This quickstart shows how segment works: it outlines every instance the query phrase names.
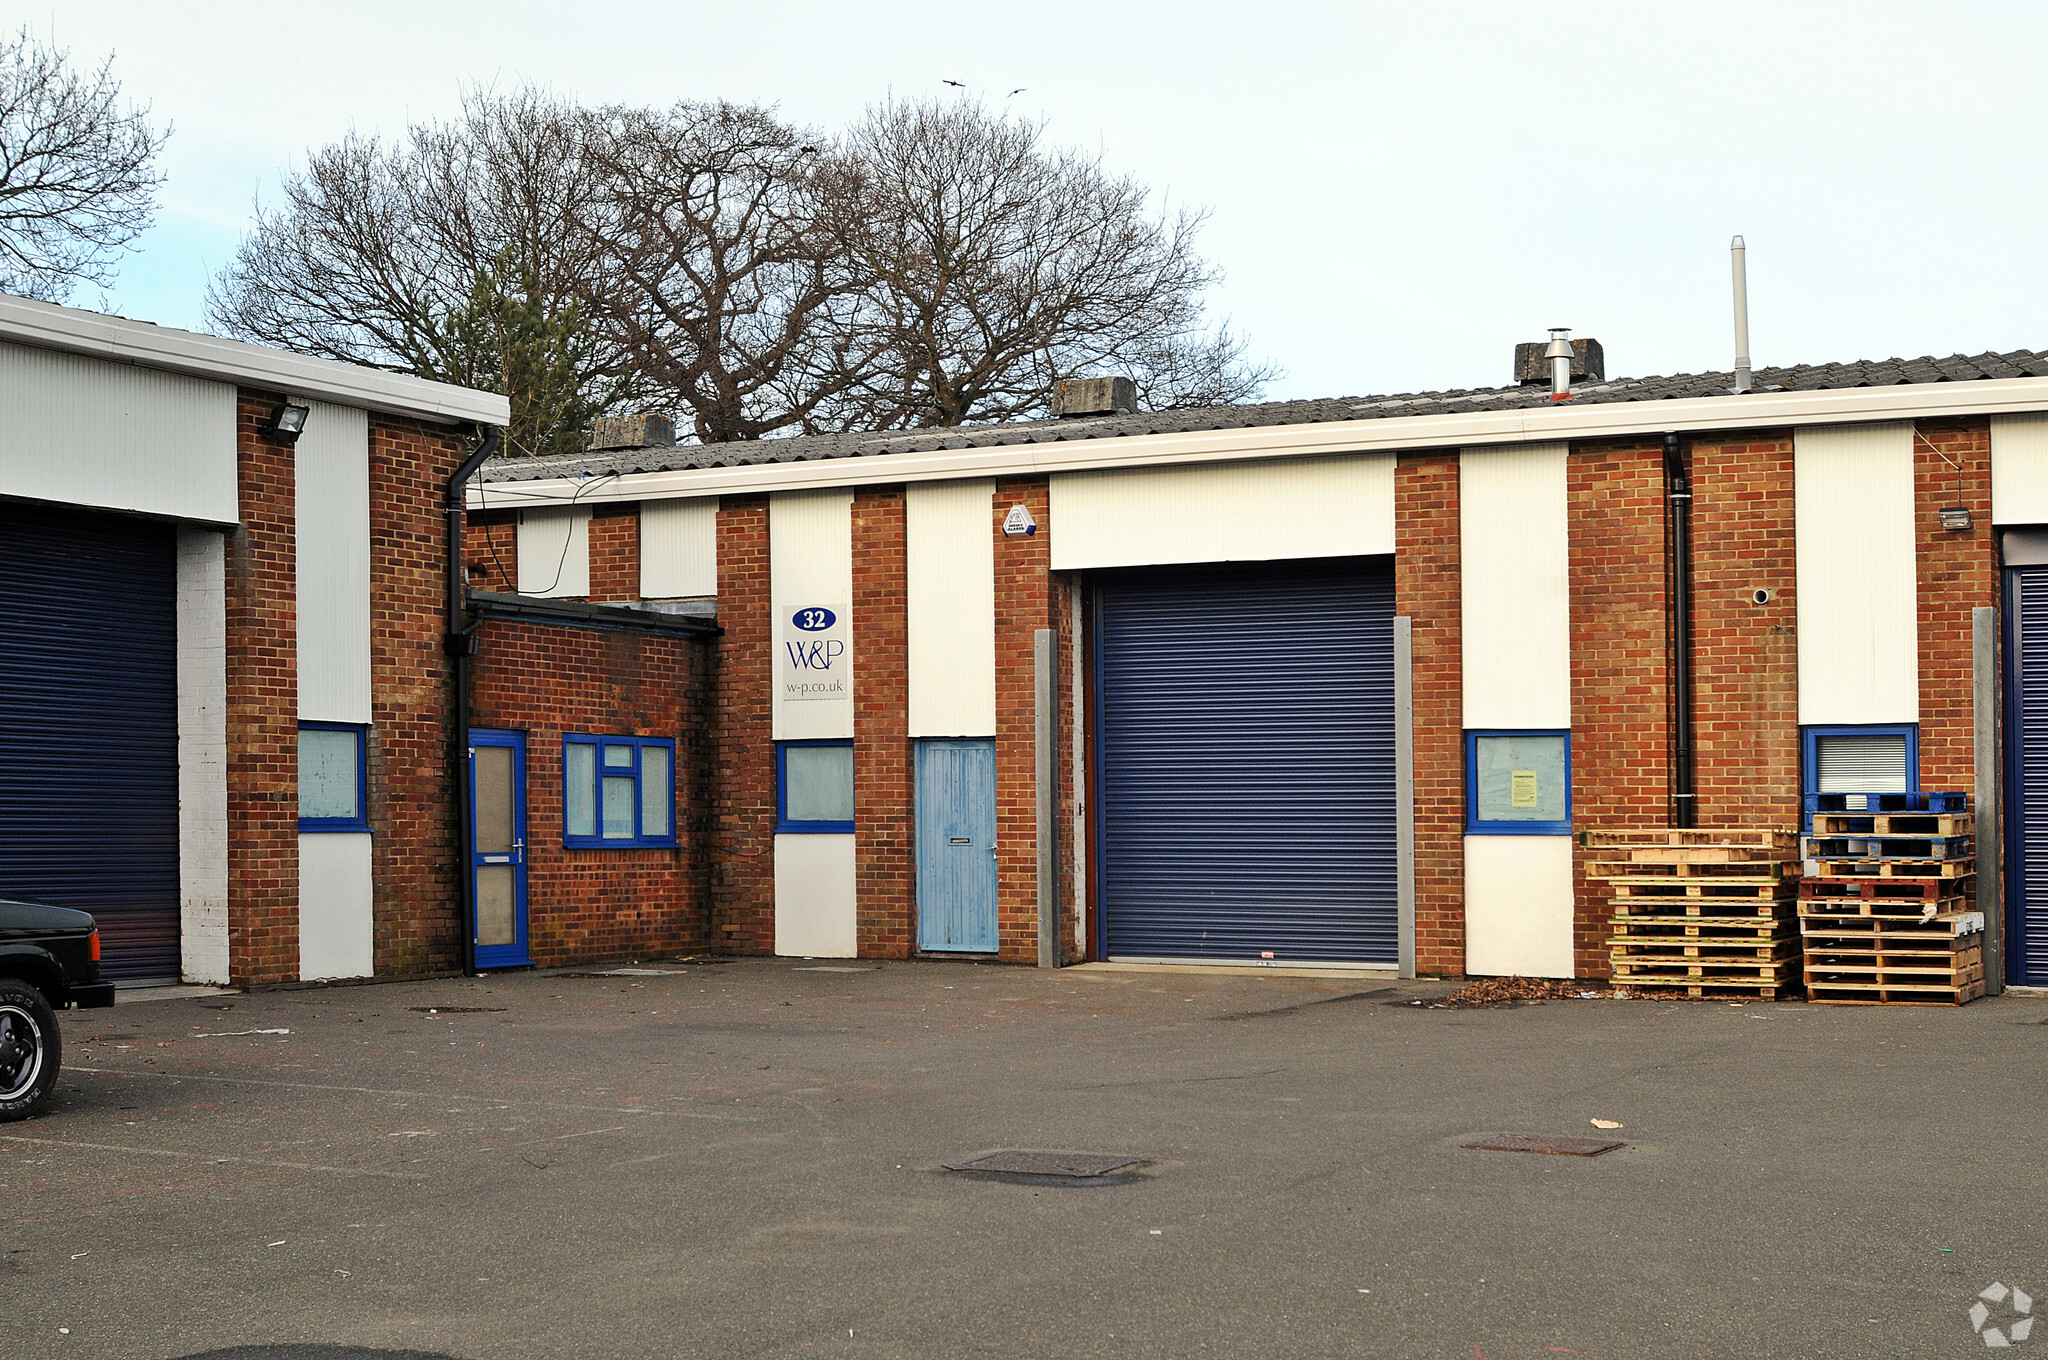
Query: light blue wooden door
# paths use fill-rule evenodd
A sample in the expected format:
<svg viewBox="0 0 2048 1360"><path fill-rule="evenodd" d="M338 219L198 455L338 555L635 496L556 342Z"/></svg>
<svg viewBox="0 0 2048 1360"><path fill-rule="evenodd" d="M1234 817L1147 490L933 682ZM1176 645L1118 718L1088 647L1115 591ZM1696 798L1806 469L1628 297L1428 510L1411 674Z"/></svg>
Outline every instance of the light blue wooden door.
<svg viewBox="0 0 2048 1360"><path fill-rule="evenodd" d="M916 837L918 861L919 947L926 951L990 953L997 951L997 913L995 749L993 739L926 739L918 742L916 752Z"/></svg>

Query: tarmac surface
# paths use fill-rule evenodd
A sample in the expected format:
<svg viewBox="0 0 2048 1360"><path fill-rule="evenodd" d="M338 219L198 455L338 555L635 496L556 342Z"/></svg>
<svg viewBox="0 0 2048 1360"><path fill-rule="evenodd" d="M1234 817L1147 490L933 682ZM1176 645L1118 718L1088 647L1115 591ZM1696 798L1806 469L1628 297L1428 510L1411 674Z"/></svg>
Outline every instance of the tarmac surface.
<svg viewBox="0 0 2048 1360"><path fill-rule="evenodd" d="M655 965L637 976L535 975L178 997L65 1016L66 1074L46 1115L0 1128L0 1356L334 1360L532 1357L1678 1357L1965 1356L1986 1349L1969 1309L1994 1281L2048 1305L2048 998L2009 996L1950 1010L1580 999L1475 1011L1414 1006L1448 987L1338 979L761 960ZM944 1165L999 1148L1141 1157L1134 1176L1067 1185L962 1176ZM1489 1132L1608 1137L1626 1146L1593 1158L1466 1150ZM2007 1292L1981 1325L2009 1327L2026 1316Z"/></svg>

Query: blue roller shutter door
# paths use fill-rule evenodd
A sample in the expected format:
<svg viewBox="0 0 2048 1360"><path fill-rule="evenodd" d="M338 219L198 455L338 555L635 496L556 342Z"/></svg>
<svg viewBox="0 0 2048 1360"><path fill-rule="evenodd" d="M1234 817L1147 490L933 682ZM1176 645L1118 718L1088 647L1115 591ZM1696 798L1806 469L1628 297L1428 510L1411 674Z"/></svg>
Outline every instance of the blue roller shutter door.
<svg viewBox="0 0 2048 1360"><path fill-rule="evenodd" d="M180 969L174 529L151 521L11 504L0 506L0 740L0 895L16 894L92 911L101 925L105 972L113 978L175 977Z"/></svg>
<svg viewBox="0 0 2048 1360"><path fill-rule="evenodd" d="M1232 959L1397 963L1395 819L1391 560L1374 558L1302 564L1185 568L1120 576L1103 584L1097 599L1100 890L1109 956Z"/></svg>
<svg viewBox="0 0 2048 1360"><path fill-rule="evenodd" d="M2008 571L2007 617L2011 633L2007 645L2008 691L2007 709L2010 805L2007 811L2008 981L2021 985L2048 986L2048 567Z"/></svg>

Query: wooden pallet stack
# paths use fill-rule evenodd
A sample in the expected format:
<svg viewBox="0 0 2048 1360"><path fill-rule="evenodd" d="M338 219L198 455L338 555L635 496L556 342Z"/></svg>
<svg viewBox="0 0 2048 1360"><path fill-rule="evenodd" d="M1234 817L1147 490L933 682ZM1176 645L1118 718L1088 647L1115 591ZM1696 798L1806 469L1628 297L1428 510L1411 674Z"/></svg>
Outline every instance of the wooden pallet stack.
<svg viewBox="0 0 2048 1360"><path fill-rule="evenodd" d="M1614 908L1610 955L1614 984L1632 991L1676 990L1693 997L1730 996L1780 1001L1799 986L1801 959L1795 912L1799 872L1797 834L1791 831L1650 828L1583 832L1581 842L1591 853L1588 877L1608 883Z"/></svg>
<svg viewBox="0 0 2048 1360"><path fill-rule="evenodd" d="M1966 794L1951 792L1808 795L1799 902L1806 988L1811 1001L1836 1004L1961 1005L1984 994L1982 951L1984 919L1975 906L1974 826Z"/></svg>

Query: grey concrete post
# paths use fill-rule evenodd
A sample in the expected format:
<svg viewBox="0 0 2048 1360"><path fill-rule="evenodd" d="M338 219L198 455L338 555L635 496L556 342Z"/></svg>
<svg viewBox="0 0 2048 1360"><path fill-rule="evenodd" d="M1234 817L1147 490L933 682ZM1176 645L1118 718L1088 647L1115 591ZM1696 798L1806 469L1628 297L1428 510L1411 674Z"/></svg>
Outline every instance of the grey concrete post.
<svg viewBox="0 0 2048 1360"><path fill-rule="evenodd" d="M1394 620L1395 753L1396 835L1399 974L1403 979L1416 977L1415 866L1412 682L1412 618L1398 615Z"/></svg>
<svg viewBox="0 0 2048 1360"><path fill-rule="evenodd" d="M2000 795L2003 766L1998 717L2000 685L1998 610L1991 607L1973 608L1973 691L1977 905L1984 916L1983 964L1988 995L1999 995L2005 986L2005 923L2001 877L2002 847Z"/></svg>
<svg viewBox="0 0 2048 1360"><path fill-rule="evenodd" d="M1058 968L1063 961L1059 929L1058 787L1057 732L1058 676L1057 631L1041 628L1034 633L1036 841L1038 928L1038 961L1041 968Z"/></svg>

